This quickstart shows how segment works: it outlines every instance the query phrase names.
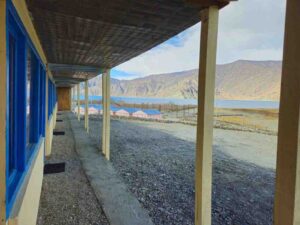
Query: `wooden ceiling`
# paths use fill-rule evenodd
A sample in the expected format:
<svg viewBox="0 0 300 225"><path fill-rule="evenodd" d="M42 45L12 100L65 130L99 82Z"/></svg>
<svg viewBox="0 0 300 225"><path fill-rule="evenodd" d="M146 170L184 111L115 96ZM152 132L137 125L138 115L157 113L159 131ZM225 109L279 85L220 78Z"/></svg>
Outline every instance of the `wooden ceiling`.
<svg viewBox="0 0 300 225"><path fill-rule="evenodd" d="M101 73L101 70L114 67L150 49L200 21L199 13L202 9L212 4L219 4L221 7L228 3L223 0L106 0L27 0L27 5L32 17L33 22L45 52L52 71L57 84L63 86L72 85L85 79L89 79Z"/></svg>

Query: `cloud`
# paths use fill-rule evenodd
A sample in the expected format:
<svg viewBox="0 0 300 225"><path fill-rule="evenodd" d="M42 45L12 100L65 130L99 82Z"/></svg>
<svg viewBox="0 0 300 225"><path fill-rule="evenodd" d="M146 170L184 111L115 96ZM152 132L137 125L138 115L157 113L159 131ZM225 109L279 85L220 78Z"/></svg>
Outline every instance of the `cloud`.
<svg viewBox="0 0 300 225"><path fill-rule="evenodd" d="M153 74L171 72L179 71L197 67L198 62L199 48L199 32L199 23L184 32L176 36L176 44L172 44L172 39L148 51L137 57L132 59L127 62L120 65L115 69L123 71L137 75L142 75ZM192 60L187 60L187 59L195 58Z"/></svg>
<svg viewBox="0 0 300 225"><path fill-rule="evenodd" d="M250 0L239 0L238 2L234 2L220 11L219 25L218 46L217 63L221 64L231 62L239 59L258 60L282 60L282 54L283 39L284 23L285 0ZM116 67L116 70L125 74L131 74L131 76L122 76L122 78L129 79L145 76L151 74L156 74L180 71L197 68L199 63L200 29L200 24L198 23L176 36L156 47Z"/></svg>
<svg viewBox="0 0 300 225"><path fill-rule="evenodd" d="M220 16L218 46L218 63L228 63L239 59L258 60L282 60L282 55L283 40L284 28L285 0L280 0L275 1L271 0L266 0L262 1L258 0L240 0L221 11Z"/></svg>

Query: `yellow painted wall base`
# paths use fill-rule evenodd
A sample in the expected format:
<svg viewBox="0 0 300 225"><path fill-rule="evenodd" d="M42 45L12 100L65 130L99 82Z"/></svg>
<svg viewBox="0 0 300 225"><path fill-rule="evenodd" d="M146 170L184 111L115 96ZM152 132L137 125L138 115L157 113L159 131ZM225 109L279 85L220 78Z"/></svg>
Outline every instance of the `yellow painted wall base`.
<svg viewBox="0 0 300 225"><path fill-rule="evenodd" d="M19 201L19 204L12 214L12 218L8 219L8 225L35 225L37 220L38 210L43 178L44 156L44 140L37 153L35 161L33 161L33 165L29 175L28 182L24 185L28 185L24 188L23 195L16 201Z"/></svg>
<svg viewBox="0 0 300 225"><path fill-rule="evenodd" d="M46 141L45 156L49 156L51 155L52 143L53 135L53 131L56 125L57 106L58 105L55 105L53 114L48 122L47 130L46 131Z"/></svg>

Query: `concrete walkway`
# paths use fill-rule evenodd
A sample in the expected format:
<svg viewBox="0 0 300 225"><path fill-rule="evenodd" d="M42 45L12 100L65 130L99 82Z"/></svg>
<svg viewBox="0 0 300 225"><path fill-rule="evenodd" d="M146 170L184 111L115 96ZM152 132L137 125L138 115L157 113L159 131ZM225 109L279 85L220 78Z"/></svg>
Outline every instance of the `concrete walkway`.
<svg viewBox="0 0 300 225"><path fill-rule="evenodd" d="M147 212L140 204L136 198L128 191L126 186L110 163L104 158L100 152L99 147L89 136L77 120L73 114L68 114L68 119L70 120L75 140L75 147L81 161L84 169L97 197L101 203L104 211L111 225L153 225L153 224Z"/></svg>
<svg viewBox="0 0 300 225"><path fill-rule="evenodd" d="M64 131L65 135L54 136L52 146L52 152L50 158L46 159L45 163L52 163L65 162L66 164L65 172L45 175L43 180L43 184L40 202L37 225L109 225L109 223L98 200L81 164L79 157L75 150L75 146L74 139L66 113L61 113L56 118L62 120L62 122L57 122L55 130L58 131Z"/></svg>

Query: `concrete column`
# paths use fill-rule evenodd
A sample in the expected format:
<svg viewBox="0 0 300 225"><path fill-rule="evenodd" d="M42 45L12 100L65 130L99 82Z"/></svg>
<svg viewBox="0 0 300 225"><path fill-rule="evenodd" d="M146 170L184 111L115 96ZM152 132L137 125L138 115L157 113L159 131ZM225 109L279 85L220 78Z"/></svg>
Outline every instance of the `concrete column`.
<svg viewBox="0 0 300 225"><path fill-rule="evenodd" d="M77 113L78 121L80 121L80 82L77 86Z"/></svg>
<svg viewBox="0 0 300 225"><path fill-rule="evenodd" d="M85 81L85 128L88 133L89 131L89 126L88 111L88 106L89 108L88 99L88 81Z"/></svg>
<svg viewBox="0 0 300 225"><path fill-rule="evenodd" d="M102 151L108 161L110 158L110 70L107 70L102 76L102 96L103 112L103 116L102 135Z"/></svg>
<svg viewBox="0 0 300 225"><path fill-rule="evenodd" d="M201 35L200 56L198 94L198 108L197 129L196 152L195 190L195 225L211 225L211 203L212 181L212 150L213 128L214 97L215 91L215 81L216 59L217 44L218 20L219 10L217 6L212 6L201 11Z"/></svg>
<svg viewBox="0 0 300 225"><path fill-rule="evenodd" d="M287 0L284 47L284 48L282 75L280 103L279 116L278 140L277 159L276 184L274 218L274 225L300 225L300 0Z"/></svg>

